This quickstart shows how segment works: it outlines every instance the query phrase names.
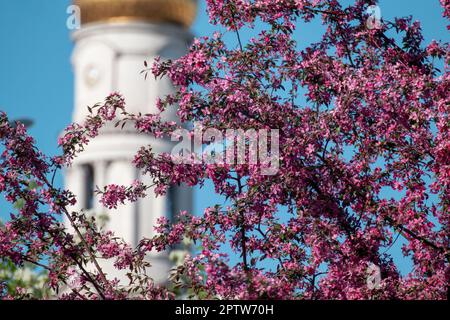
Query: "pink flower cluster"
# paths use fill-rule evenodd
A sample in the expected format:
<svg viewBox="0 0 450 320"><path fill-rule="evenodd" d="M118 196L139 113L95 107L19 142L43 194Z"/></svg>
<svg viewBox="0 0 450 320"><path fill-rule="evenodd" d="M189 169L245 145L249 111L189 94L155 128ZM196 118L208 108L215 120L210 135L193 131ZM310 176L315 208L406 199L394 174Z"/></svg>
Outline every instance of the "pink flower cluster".
<svg viewBox="0 0 450 320"><path fill-rule="evenodd" d="M98 192L101 196L100 202L106 207L110 209L115 208L120 204L124 204L126 200L133 202L137 201L138 199L146 196L145 192L147 188L142 182L138 181L134 181L131 186L127 187L113 184L106 186L104 190Z"/></svg>

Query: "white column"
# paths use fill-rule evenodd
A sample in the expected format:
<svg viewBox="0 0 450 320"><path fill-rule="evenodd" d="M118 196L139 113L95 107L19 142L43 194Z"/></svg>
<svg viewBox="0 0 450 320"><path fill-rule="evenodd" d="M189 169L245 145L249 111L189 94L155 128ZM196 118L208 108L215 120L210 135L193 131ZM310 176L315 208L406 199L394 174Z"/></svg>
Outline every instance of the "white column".
<svg viewBox="0 0 450 320"><path fill-rule="evenodd" d="M93 163L94 175L94 187L98 186L100 190L104 190L103 189L108 183L106 173L108 162L105 160L98 160ZM100 200L98 195L96 194L94 197L94 208L95 214L102 214L105 212L105 208L103 206L99 201Z"/></svg>
<svg viewBox="0 0 450 320"><path fill-rule="evenodd" d="M66 169L65 174L65 178L66 188L76 195L77 203L69 208L71 210L78 211L83 208L84 204L86 201L86 188L85 183L87 174L86 169L83 165L76 164Z"/></svg>
<svg viewBox="0 0 450 320"><path fill-rule="evenodd" d="M107 228L113 231L116 235L132 245L136 245L135 241L136 227L135 229L136 221L136 215L137 203L125 203L127 204L120 205L115 209L108 210L108 214L109 220L107 224ZM108 184L113 184L129 186L136 177L136 170L129 160L115 160L117 161L112 161L108 168L107 177Z"/></svg>

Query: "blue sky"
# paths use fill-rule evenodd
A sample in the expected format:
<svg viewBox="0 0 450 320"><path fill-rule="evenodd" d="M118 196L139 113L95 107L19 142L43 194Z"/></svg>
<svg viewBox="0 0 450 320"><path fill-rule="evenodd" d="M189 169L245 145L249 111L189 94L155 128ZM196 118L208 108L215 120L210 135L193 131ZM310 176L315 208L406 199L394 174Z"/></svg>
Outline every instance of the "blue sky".
<svg viewBox="0 0 450 320"><path fill-rule="evenodd" d="M38 146L47 154L53 154L57 152L56 146L57 136L71 120L71 115L73 104L73 75L70 63L70 57L73 46L66 24L67 15L66 10L71 0L0 0L0 109L6 112L11 119L32 118L36 123L29 132L36 138ZM446 22L442 17L442 11L438 0L381 0L379 4L383 18L389 20L396 16L413 15L413 18L421 21L426 42L435 39L449 40ZM194 34L198 36L210 34L218 28L209 26L204 1L200 0L200 6L198 16L193 28ZM197 193L195 198L197 213L208 205L220 202L209 186ZM315 23L297 31L299 40L307 42L315 41L320 33L320 25ZM8 215L5 205L0 202L0 218ZM229 34L229 45L236 45L234 36ZM62 185L62 177L58 176L57 183Z"/></svg>

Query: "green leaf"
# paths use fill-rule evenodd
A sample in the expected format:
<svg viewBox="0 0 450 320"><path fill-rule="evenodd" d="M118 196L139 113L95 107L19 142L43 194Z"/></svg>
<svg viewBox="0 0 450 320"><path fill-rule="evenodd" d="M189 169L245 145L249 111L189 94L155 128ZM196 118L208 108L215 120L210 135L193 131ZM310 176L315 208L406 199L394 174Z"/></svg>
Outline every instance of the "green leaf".
<svg viewBox="0 0 450 320"><path fill-rule="evenodd" d="M205 266L203 264L199 264L198 267L199 271L205 271Z"/></svg>
<svg viewBox="0 0 450 320"><path fill-rule="evenodd" d="M282 227L280 224L276 223L274 223L273 228L274 231L277 232L281 231Z"/></svg>
<svg viewBox="0 0 450 320"><path fill-rule="evenodd" d="M208 297L208 292L203 290L201 290L197 295L200 300L205 299Z"/></svg>
<svg viewBox="0 0 450 320"><path fill-rule="evenodd" d="M33 190L37 188L38 186L37 182L33 180L29 182L28 186L29 190Z"/></svg>
<svg viewBox="0 0 450 320"><path fill-rule="evenodd" d="M18 209L19 210L23 209L23 208L25 205L25 200L21 198L17 200L14 204L14 208Z"/></svg>

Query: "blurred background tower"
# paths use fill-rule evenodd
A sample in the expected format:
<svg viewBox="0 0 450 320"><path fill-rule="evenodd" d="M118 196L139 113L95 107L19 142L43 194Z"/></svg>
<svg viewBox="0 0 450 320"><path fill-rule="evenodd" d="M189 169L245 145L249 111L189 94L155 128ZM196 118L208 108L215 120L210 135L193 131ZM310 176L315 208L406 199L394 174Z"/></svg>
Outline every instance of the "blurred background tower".
<svg viewBox="0 0 450 320"><path fill-rule="evenodd" d="M111 92L118 91L125 97L128 112L136 113L156 113L156 99L176 90L168 79L156 80L150 75L146 81L140 73L144 68L144 61L148 61L150 66L154 57L160 56L164 59L176 59L185 54L193 38L189 29L195 17L197 8L196 0L74 0L81 10L81 28L72 34L75 45L72 58L75 78L75 104L72 118L76 122L82 122L88 112L87 107L103 101ZM151 184L132 164L132 160L137 150L142 146L151 145L154 151L161 152L170 151L173 144L169 141L153 138L147 135L137 133L132 126L127 126L122 130L112 125L103 130L76 159L72 167L67 169L65 177L66 187L77 195L78 202L74 210L84 209L106 221L105 228L111 230L134 247L142 237L151 237L154 233L153 227L159 217L164 216L170 218L181 210L192 210L192 190L179 187L172 187L166 196L156 198L150 189L147 197L136 202L123 205L115 210L108 210L100 204L94 192L96 186L102 188L109 183L128 185L134 180L138 179ZM158 283L166 280L171 265L167 252L149 257L152 266L151 275ZM110 263L104 262L105 271L110 275L124 280L124 275L113 269ZM176 120L175 109L164 114L167 119Z"/></svg>

